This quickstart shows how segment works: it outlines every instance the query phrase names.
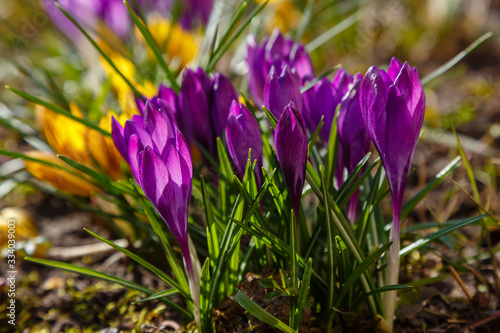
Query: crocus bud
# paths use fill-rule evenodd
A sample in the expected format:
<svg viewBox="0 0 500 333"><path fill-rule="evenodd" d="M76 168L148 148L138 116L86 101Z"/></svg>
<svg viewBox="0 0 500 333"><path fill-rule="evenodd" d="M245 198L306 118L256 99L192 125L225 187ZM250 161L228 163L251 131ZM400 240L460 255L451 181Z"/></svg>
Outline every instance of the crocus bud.
<svg viewBox="0 0 500 333"><path fill-rule="evenodd" d="M391 192L396 215L393 222L393 233L399 234L400 213L405 188L413 154L416 146L424 118L425 104L425 97L423 88L416 68L412 68L406 63L402 66L397 59L393 58L387 73L375 66L370 67L361 83L360 94L360 101L363 118L369 134L379 153L386 171Z"/></svg>
<svg viewBox="0 0 500 333"><path fill-rule="evenodd" d="M200 68L195 71L187 68L184 72L178 99L180 110L177 120L181 129L186 136L188 142L196 141L210 152L214 149L213 144L214 140L211 127L211 122L209 112L209 104L210 80L207 74Z"/></svg>
<svg viewBox="0 0 500 333"><path fill-rule="evenodd" d="M314 86L304 92L302 96L303 98L303 114L307 127L311 133L315 132L319 124L322 117L323 117L324 124L319 135L322 140L325 144L328 142L329 135L334 114L336 108L333 88L331 83L326 77L317 82Z"/></svg>
<svg viewBox="0 0 500 333"><path fill-rule="evenodd" d="M216 73L211 85L210 106L211 115L214 127L215 135L217 137L221 137L227 121L231 106L233 101L238 99L238 95L229 78L219 73Z"/></svg>
<svg viewBox="0 0 500 333"><path fill-rule="evenodd" d="M267 78L270 70L273 65L279 69L284 65L288 65L289 68L295 72L301 82L305 76L314 76L314 72L309 55L302 44L295 43L293 39L285 38L278 29L275 29L270 37L259 46L256 37L252 35L247 38L247 62L249 66L249 89L255 101L261 106L264 102L264 90Z"/></svg>
<svg viewBox="0 0 500 333"><path fill-rule="evenodd" d="M257 172L256 177L257 184L259 188L262 183L262 153L263 147L261 134L257 121L251 112L243 105L234 100L232 103L227 122L225 135L229 154L235 166L238 173L238 178L243 179L248 158L248 150L251 149L251 161L257 160L256 168Z"/></svg>
<svg viewBox="0 0 500 333"><path fill-rule="evenodd" d="M320 137L326 147L327 146L336 109L341 102L348 90L349 85L353 80L353 76L342 69L339 69L331 84L326 78L320 80L312 87L303 93L304 110L303 112L306 123L310 132L314 132L319 124L322 115L324 124L320 133ZM304 79L307 83L308 78Z"/></svg>
<svg viewBox="0 0 500 333"><path fill-rule="evenodd" d="M296 106L293 102L290 102L283 111L278 121L275 133L275 147L278 160L289 194L295 214L299 214L300 201L305 179L305 174L307 163L307 154L308 150L307 133L303 119Z"/></svg>
<svg viewBox="0 0 500 333"><path fill-rule="evenodd" d="M337 159L336 178L338 186L342 185L344 181L343 175L346 170L348 175L353 172L363 157L369 152L371 140L364 123L359 101L359 91L362 78L359 74L354 76L354 81L349 86L348 92L342 101L340 108L337 122L337 126L339 141L339 148L337 152ZM351 223L355 223L356 207L359 191L357 189L350 199L347 209L348 215Z"/></svg>
<svg viewBox="0 0 500 333"><path fill-rule="evenodd" d="M280 69L274 66L272 66L266 81L264 92L264 104L271 112L275 117L279 119L285 107L292 101L298 109L302 109L302 99L300 91L300 84L296 75L292 73L287 65L285 65Z"/></svg>
<svg viewBox="0 0 500 333"><path fill-rule="evenodd" d="M375 66L370 67L361 83L360 94L360 102L363 118L369 134L378 151L385 169L392 197L393 211L393 219L391 233L392 244L387 255L387 265L385 277L385 285L398 284L400 257L399 258L401 212L404 193L411 162L423 121L425 109L425 97L423 88L416 68L411 68L406 61L403 66L397 59L393 58L387 73ZM386 330L392 331L396 300L396 291L390 291L383 296L383 312L385 316Z"/></svg>

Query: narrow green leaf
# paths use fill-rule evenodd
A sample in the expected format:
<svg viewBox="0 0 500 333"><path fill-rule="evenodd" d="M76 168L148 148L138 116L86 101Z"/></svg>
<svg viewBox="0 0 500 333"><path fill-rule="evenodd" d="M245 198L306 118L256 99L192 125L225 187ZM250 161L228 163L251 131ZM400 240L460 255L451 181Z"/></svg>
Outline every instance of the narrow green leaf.
<svg viewBox="0 0 500 333"><path fill-rule="evenodd" d="M111 133L107 132L108 131L102 129L97 125L85 119L80 118L75 116L68 111L63 109L60 107L55 105L33 96L22 91L16 89L10 86L6 86L6 88L24 99L33 103L44 107L52 111L65 116L86 126L87 127L95 130L106 136L111 137Z"/></svg>
<svg viewBox="0 0 500 333"><path fill-rule="evenodd" d="M476 182L472 168L468 159L464 151L457 133L454 127L452 127L452 129L455 135L458 150L463 162L469 181L471 185L474 197L477 203L480 203L480 197Z"/></svg>
<svg viewBox="0 0 500 333"><path fill-rule="evenodd" d="M323 33L317 37L312 41L306 45L306 50L310 53L330 40L334 37L354 24L360 20L361 16L360 12L356 12L339 23Z"/></svg>
<svg viewBox="0 0 500 333"><path fill-rule="evenodd" d="M76 169L94 179L100 185L112 191L113 192L115 192L113 187L109 186L109 183L107 178L101 174L100 174L94 170L68 157L63 155L57 154L57 157L63 161L70 166Z"/></svg>
<svg viewBox="0 0 500 333"><path fill-rule="evenodd" d="M453 67L469 53L488 39L494 35L491 31L486 33L480 37L465 49L450 60L426 76L421 80L423 86L428 84L432 81Z"/></svg>
<svg viewBox="0 0 500 333"><path fill-rule="evenodd" d="M243 1L236 12L233 16L229 24L227 29L224 34L221 38L215 50L211 52L210 56L209 63L211 63L213 59L221 50L228 40L230 36L236 25L239 21L243 15L247 7L247 2ZM215 47L216 38L218 30L218 23L214 35L213 40L213 44Z"/></svg>
<svg viewBox="0 0 500 333"><path fill-rule="evenodd" d="M295 31L295 35L294 39L296 43L300 43L303 35L309 24L311 20L312 16L313 9L315 4L315 0L308 0L301 17L301 19Z"/></svg>
<svg viewBox="0 0 500 333"><path fill-rule="evenodd" d="M271 112L266 106L262 106L262 108L266 115L269 121L270 122L273 129L274 130L275 130L278 122L278 120Z"/></svg>
<svg viewBox="0 0 500 333"><path fill-rule="evenodd" d="M409 285L387 285L389 286L384 286L376 289L372 291L369 293L365 294L360 298L357 301L352 308L356 308L366 297L368 297L382 293L392 291L403 290L408 289L413 287Z"/></svg>
<svg viewBox="0 0 500 333"><path fill-rule="evenodd" d="M153 294L148 297L142 299L134 302L132 303L135 304L153 300L162 298L167 297L174 296L179 294L179 291L176 289L170 289L162 291Z"/></svg>
<svg viewBox="0 0 500 333"><path fill-rule="evenodd" d="M268 4L269 0L266 0L257 6L249 15L228 41L223 46L221 42L221 47L217 50L215 55L207 66L206 71L211 72L224 53L228 50L231 45L241 34L244 30L250 23L254 17L258 15L265 7Z"/></svg>
<svg viewBox="0 0 500 333"><path fill-rule="evenodd" d="M246 310L255 317L260 320L268 324L272 327L288 333L295 333L296 331L291 328L287 325L261 308L258 304L253 301L240 290L233 298Z"/></svg>
<svg viewBox="0 0 500 333"><path fill-rule="evenodd" d="M333 185L333 178L335 174L336 165L337 161L337 121L340 108L340 103L335 110L334 118L332 122L331 127L328 143L327 155L326 160L327 158L326 181L326 187L327 193Z"/></svg>
<svg viewBox="0 0 500 333"><path fill-rule="evenodd" d="M452 225L449 226L418 240L403 248L399 252L401 257L406 255L417 249L422 247L434 240L470 224L480 221L491 214L482 214L474 217L461 220Z"/></svg>
<svg viewBox="0 0 500 333"><path fill-rule="evenodd" d="M361 184L375 166L379 164L380 160L378 159L367 168L358 179L358 176L368 161L371 154L370 151L358 164L357 166L342 185L338 192L336 194L335 199L339 206L341 208L345 207L351 197Z"/></svg>
<svg viewBox="0 0 500 333"><path fill-rule="evenodd" d="M180 289L184 291L184 294L189 294L190 291L186 276L182 266L176 259L176 257L166 236L161 224L158 220L155 215L142 197L139 193L138 189L134 187L136 198L139 202L142 207L145 214L152 227L154 232L160 240L160 243L174 275L178 281Z"/></svg>
<svg viewBox="0 0 500 333"><path fill-rule="evenodd" d="M56 2L55 4L59 9L84 35L100 54L116 72L126 83L138 98L144 98L135 87L118 69L114 63L109 57L99 46L87 32L80 25L72 16L71 14L64 9Z"/></svg>
<svg viewBox="0 0 500 333"><path fill-rule="evenodd" d="M324 116L322 116L319 123L308 144L308 155L306 156L310 156L312 148L314 147L316 140L324 124Z"/></svg>
<svg viewBox="0 0 500 333"><path fill-rule="evenodd" d="M354 284L360 277L363 273L366 270L389 248L392 243L392 241L381 247L375 251L362 262L356 268L349 276L345 283L341 287L340 292L336 299L334 307L337 309L349 291L351 291ZM368 295L369 293L365 294Z"/></svg>
<svg viewBox="0 0 500 333"><path fill-rule="evenodd" d="M126 0L123 0L125 5L136 26L146 41L148 45L154 54L160 66L164 71L170 83L173 90L178 93L180 88L176 81L175 77L168 67L162 55L162 52L159 48L156 42L150 32L148 28L141 20L136 14L134 10L130 7ZM173 31L173 25L170 30Z"/></svg>
<svg viewBox="0 0 500 333"><path fill-rule="evenodd" d="M457 168L460 160L459 155L447 165L440 171L437 174L425 187L409 200L403 204L401 218L402 220L415 208L417 204L427 196L427 194L437 187L444 180Z"/></svg>
<svg viewBox="0 0 500 333"><path fill-rule="evenodd" d="M339 64L329 69L313 79L301 87L300 92L303 93L307 91L313 87L321 80L340 68L343 66Z"/></svg>
<svg viewBox="0 0 500 333"><path fill-rule="evenodd" d="M63 270L78 274L87 276L111 282L116 283L125 287L139 291L149 295L154 295L155 292L147 288L133 282L129 281L110 275L87 268L81 267L74 265L66 263L43 259L34 258L30 257L25 257L25 260L46 266ZM193 319L193 315L180 306L176 303L164 298L162 300L167 304L177 310L188 318Z"/></svg>
<svg viewBox="0 0 500 333"><path fill-rule="evenodd" d="M202 193L205 217L206 221L207 237L208 249L212 264L213 265L218 262L220 248L219 247L219 243L215 220L213 213L213 208L207 193L205 182L202 175L200 178L201 189Z"/></svg>
<svg viewBox="0 0 500 333"><path fill-rule="evenodd" d="M211 317L210 298L211 289L210 268L211 264L210 262L210 258L207 258L204 263L201 271L200 288L200 315L202 332L209 332L210 330Z"/></svg>
<svg viewBox="0 0 500 333"><path fill-rule="evenodd" d="M152 265L144 259L126 249L125 249L102 237L96 234L85 228L84 230L94 237L107 244L117 250L121 252L136 262L149 270L161 279L173 287L173 288L178 290L184 297L189 298L189 294L185 293L181 288L176 281L175 281L169 276L164 272Z"/></svg>
<svg viewBox="0 0 500 333"><path fill-rule="evenodd" d="M291 328L298 331L301 323L303 314L307 304L307 298L309 291L309 286L311 278L312 272L312 258L309 258L304 272L297 301L297 310L296 308L294 326Z"/></svg>

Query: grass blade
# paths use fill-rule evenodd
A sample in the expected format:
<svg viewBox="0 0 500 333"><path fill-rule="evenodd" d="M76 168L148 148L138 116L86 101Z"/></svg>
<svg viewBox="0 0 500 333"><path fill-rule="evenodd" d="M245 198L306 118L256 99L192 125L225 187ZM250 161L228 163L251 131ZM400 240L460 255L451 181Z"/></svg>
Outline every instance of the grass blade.
<svg viewBox="0 0 500 333"><path fill-rule="evenodd" d="M156 293L151 290L133 282L129 281L110 275L87 268L74 265L67 263L60 262L49 260L29 257L25 257L25 260L46 266L63 270L78 274L87 276L119 284L127 288L133 289L144 293L149 295L153 295ZM176 303L171 301L167 299L162 299L164 302L192 320L193 318L192 314L187 311Z"/></svg>
<svg viewBox="0 0 500 333"><path fill-rule="evenodd" d="M484 34L465 49L450 60L426 76L421 80L423 86L425 86L438 77L450 69L454 66L468 54L488 39L494 35L491 31Z"/></svg>
<svg viewBox="0 0 500 333"><path fill-rule="evenodd" d="M146 268L177 290L184 296L187 298L191 297L183 290L181 288L176 281L175 281L163 271L152 265L144 259L126 249L123 248L106 239L101 237L96 234L85 228L84 230L94 237L105 243L126 255L130 258L135 261L142 266Z"/></svg>
<svg viewBox="0 0 500 333"><path fill-rule="evenodd" d="M441 237L451 232L473 223L480 221L491 214L481 214L483 215L476 216L471 218L465 219L459 221L454 224L444 228L436 232L418 240L400 250L400 256L402 257L417 249L422 247L426 245L432 241Z"/></svg>
<svg viewBox="0 0 500 333"><path fill-rule="evenodd" d="M7 84L6 88L24 99L38 105L40 105L52 111L65 116L82 124L89 128L93 129L97 131L106 136L112 137L110 133L102 129L97 125L85 119L79 118L70 113L70 112L50 103L9 86Z"/></svg>
<svg viewBox="0 0 500 333"><path fill-rule="evenodd" d="M296 331L291 328L287 325L278 319L267 312L256 303L253 301L240 290L233 298L246 310L255 317L260 320L268 324L272 327L280 330L287 333L295 333Z"/></svg>
<svg viewBox="0 0 500 333"><path fill-rule="evenodd" d="M306 50L310 53L327 42L334 37L354 24L361 19L361 15L357 12L348 17L325 32L306 45Z"/></svg>
<svg viewBox="0 0 500 333"><path fill-rule="evenodd" d="M144 38L157 59L160 66L164 71L170 83L173 90L178 93L180 88L176 81L176 79L168 67L157 44L146 25L145 25L126 1L123 1L126 7L136 26ZM173 25L170 30L173 31Z"/></svg>
<svg viewBox="0 0 500 333"><path fill-rule="evenodd" d="M457 168L460 160L460 156L458 156L453 160L441 170L438 173L433 180L428 183L425 188L420 191L413 197L409 200L403 204L402 210L401 221L415 208L418 203L426 197L428 193L434 189L440 184L441 184L443 180Z"/></svg>
<svg viewBox="0 0 500 333"><path fill-rule="evenodd" d="M76 26L89 41L95 48L100 54L126 83L138 98L143 98L143 97L130 81L120 72L114 63L109 57L90 36L72 16L71 14L64 9L56 2L55 4L64 15Z"/></svg>

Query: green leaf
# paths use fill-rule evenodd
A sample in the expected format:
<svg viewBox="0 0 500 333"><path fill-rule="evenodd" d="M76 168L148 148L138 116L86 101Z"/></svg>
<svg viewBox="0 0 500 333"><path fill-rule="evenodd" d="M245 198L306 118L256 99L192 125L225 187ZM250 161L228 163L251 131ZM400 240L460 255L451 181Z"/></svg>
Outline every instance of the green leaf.
<svg viewBox="0 0 500 333"><path fill-rule="evenodd" d="M400 250L400 256L402 257L421 247L426 245L430 242L447 234L470 224L480 221L491 214L483 214L481 215L461 220L452 225L449 226L418 240Z"/></svg>
<svg viewBox="0 0 500 333"><path fill-rule="evenodd" d="M109 182L107 178L101 174L100 174L94 170L66 156L59 154L56 156L70 166L76 169L94 179L100 185L106 188L112 192L112 193L116 193L116 192L113 187L109 186Z"/></svg>
<svg viewBox="0 0 500 333"><path fill-rule="evenodd" d="M469 53L488 39L494 35L491 31L484 34L465 49L450 60L426 76L421 80L423 86L428 84L432 81L453 67Z"/></svg>
<svg viewBox="0 0 500 333"><path fill-rule="evenodd" d="M228 41L224 45L221 43L208 65L207 64L206 72L211 72L224 53L228 50L231 45L241 34L244 30L250 23L254 17L260 13L265 7L268 4L269 0L266 0L257 6L243 22Z"/></svg>
<svg viewBox="0 0 500 333"><path fill-rule="evenodd" d="M337 131L337 121L340 108L340 103L336 108L333 121L332 120L331 128L329 136L327 153L326 176L326 187L327 193L333 185L333 178L335 174L336 165L337 161L337 136L338 138Z"/></svg>
<svg viewBox="0 0 500 333"><path fill-rule="evenodd" d="M178 290L184 297L189 298L190 296L183 290L181 288L176 281L175 281L169 276L164 272L152 265L144 259L126 249L125 249L102 237L96 234L85 228L83 229L94 237L107 244L117 250L121 252L142 266L149 270L161 279L173 287L173 288Z"/></svg>
<svg viewBox="0 0 500 333"><path fill-rule="evenodd" d="M174 296L179 294L179 291L176 289L170 289L162 291L153 294L148 297L142 299L138 301L133 302L133 304L135 304L153 300L162 298L167 297Z"/></svg>
<svg viewBox="0 0 500 333"><path fill-rule="evenodd" d="M204 208L203 210L205 214L207 234L207 239L209 255L211 260L213 266L218 260L220 251L219 244L218 236L212 205L208 196L205 183L203 176L200 176L200 181Z"/></svg>
<svg viewBox="0 0 500 333"><path fill-rule="evenodd" d="M403 290L408 289L413 287L409 285L401 285L397 284L399 285L390 285L381 287L374 290L369 293L363 295L363 296L359 298L353 307L355 308L367 297L378 294L391 291Z"/></svg>
<svg viewBox="0 0 500 333"><path fill-rule="evenodd" d="M315 0L308 0L301 17L301 19L295 31L295 34L294 39L296 43L300 43L301 40L304 33L308 26L310 21L311 21L313 9L315 4Z"/></svg>
<svg viewBox="0 0 500 333"><path fill-rule="evenodd" d="M116 72L126 83L138 98L144 98L135 87L118 69L114 63L109 57L90 36L71 15L56 2L55 4L64 15L78 28L101 55Z"/></svg>
<svg viewBox="0 0 500 333"><path fill-rule="evenodd" d="M211 261L208 257L204 263L201 271L201 275L200 282L201 282L200 289L200 315L202 330L202 332L209 332L210 330L211 317L210 296L212 284L211 285L210 272Z"/></svg>
<svg viewBox="0 0 500 333"><path fill-rule="evenodd" d="M116 283L125 287L139 291L149 295L154 295L155 292L147 288L133 282L129 281L110 275L87 268L81 267L74 265L66 263L48 260L29 257L25 257L25 260L46 266L54 268L60 269L74 273L91 277L111 282ZM176 303L164 298L162 300L167 304L177 310L188 318L193 319L193 315L180 306Z"/></svg>
<svg viewBox="0 0 500 333"><path fill-rule="evenodd" d="M273 129L274 130L275 130L278 122L278 120L271 112L266 106L262 106L262 108L266 115L269 121L270 122Z"/></svg>
<svg viewBox="0 0 500 333"><path fill-rule="evenodd" d="M184 291L184 294L189 294L190 291L186 276L182 266L176 259L176 257L166 236L161 224L158 220L155 215L142 197L139 193L137 188L134 185L134 189L136 193L136 198L139 202L142 207L145 214L152 227L154 232L160 240L160 243L174 275L178 281L180 289Z"/></svg>
<svg viewBox="0 0 500 333"><path fill-rule="evenodd" d="M127 1L123 1L126 7L136 26L144 38L157 59L160 66L164 71L170 83L173 90L178 93L180 88L176 81L176 79L168 67L156 42L150 32L148 28L137 16L133 9L128 5ZM173 31L173 27L169 30Z"/></svg>
<svg viewBox="0 0 500 333"><path fill-rule="evenodd" d="M402 211L401 220L403 220L416 206L423 199L444 180L457 168L460 160L460 156L458 156L454 159L440 171L437 174L432 181L429 182L425 187L409 200L403 204Z"/></svg>
<svg viewBox="0 0 500 333"><path fill-rule="evenodd" d="M310 53L330 40L334 37L354 24L360 20L361 16L359 12L356 12L339 23L326 31L307 44L306 47L307 52Z"/></svg>
<svg viewBox="0 0 500 333"><path fill-rule="evenodd" d="M311 151L315 144L317 138L324 124L324 116L322 116L318 125L310 140L309 139L308 150L308 157L311 153Z"/></svg>
<svg viewBox="0 0 500 333"><path fill-rule="evenodd" d="M247 2L243 1L239 7L237 11L233 16L229 24L227 29L224 34L221 38L216 48L210 48L212 49L208 63L210 64L217 54L221 52L221 50L227 42L230 36L236 25L239 21L243 15L247 7ZM217 23L217 27L214 34L212 42L213 46L215 46L218 29L219 25Z"/></svg>
<svg viewBox="0 0 500 333"><path fill-rule="evenodd" d="M275 290L271 292L266 294L263 298L264 301L271 301L277 298L278 297L283 296L283 291L279 290Z"/></svg>
<svg viewBox="0 0 500 333"><path fill-rule="evenodd" d="M29 94L22 91L16 89L10 86L6 86L6 88L24 99L33 103L44 107L54 112L65 116L71 119L84 125L89 128L93 129L106 136L111 137L111 133L107 132L108 131L102 129L97 125L85 119L77 117L70 112L61 108L61 107L55 105L33 96Z"/></svg>
<svg viewBox="0 0 500 333"><path fill-rule="evenodd" d="M480 197L473 171L469 161L464 151L457 133L454 127L452 127L452 129L455 135L458 150L463 162L469 181L471 185L475 201L479 204L481 199Z"/></svg>
<svg viewBox="0 0 500 333"><path fill-rule="evenodd" d="M324 72L307 83L301 87L300 91L302 94L310 89L315 86L318 82L343 66L339 65L337 65L333 67Z"/></svg>
<svg viewBox="0 0 500 333"><path fill-rule="evenodd" d="M370 151L358 164L357 166L342 185L339 190L336 194L335 199L339 206L341 208L345 207L351 197L371 171L380 161L380 159L378 159L367 168L359 178L357 178L359 174L362 170L371 155Z"/></svg>
<svg viewBox="0 0 500 333"><path fill-rule="evenodd" d="M59 169L69 173L78 177L86 181L90 182L92 181L80 173L74 171L74 170L67 168L62 165L57 164L47 161L28 156L21 153L16 152L12 151L0 150L0 155L6 156L14 158L20 158L24 160L27 160L35 162Z"/></svg>
<svg viewBox="0 0 500 333"><path fill-rule="evenodd" d="M255 317L260 320L268 324L272 327L288 333L295 333L296 331L291 328L287 325L261 308L258 304L253 301L240 290L233 298L246 310Z"/></svg>
<svg viewBox="0 0 500 333"><path fill-rule="evenodd" d="M307 262L306 266L302 280L298 297L297 302L297 309L296 309L294 325L291 329L299 330L302 319L303 314L307 304L307 298L309 291L309 286L311 278L312 272L312 258L309 258L308 262Z"/></svg>
<svg viewBox="0 0 500 333"><path fill-rule="evenodd" d="M366 270L392 245L392 241L381 247L375 251L369 256L360 264L356 268L349 276L345 282L341 287L340 292L336 299L334 307L337 309L349 291L351 291L354 284L360 277L363 273ZM367 295L371 293L367 293Z"/></svg>

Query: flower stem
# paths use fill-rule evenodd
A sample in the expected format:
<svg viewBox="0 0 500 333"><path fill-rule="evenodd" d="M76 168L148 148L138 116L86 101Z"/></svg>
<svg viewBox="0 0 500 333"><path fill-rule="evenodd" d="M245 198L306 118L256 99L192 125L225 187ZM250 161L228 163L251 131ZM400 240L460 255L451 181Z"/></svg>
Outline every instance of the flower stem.
<svg viewBox="0 0 500 333"><path fill-rule="evenodd" d="M400 257L399 253L400 247L400 233L401 211L401 204L393 203L393 221L390 238L393 242L387 254L387 265L385 273L385 284L386 286L399 284ZM396 290L384 293L382 297L383 309L384 317L386 321L384 329L390 332L393 332L393 327L397 294Z"/></svg>

